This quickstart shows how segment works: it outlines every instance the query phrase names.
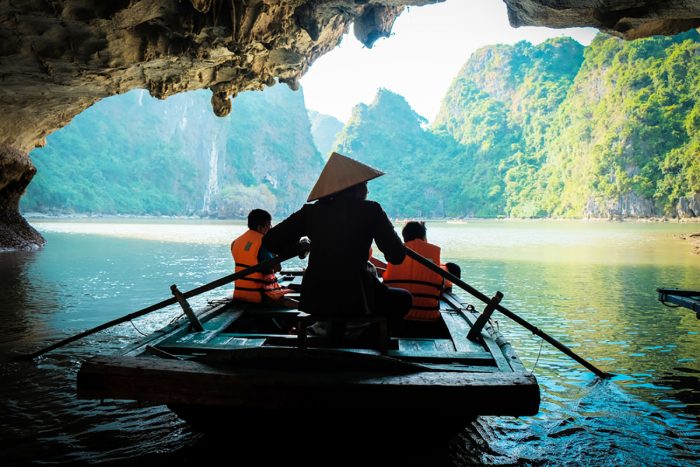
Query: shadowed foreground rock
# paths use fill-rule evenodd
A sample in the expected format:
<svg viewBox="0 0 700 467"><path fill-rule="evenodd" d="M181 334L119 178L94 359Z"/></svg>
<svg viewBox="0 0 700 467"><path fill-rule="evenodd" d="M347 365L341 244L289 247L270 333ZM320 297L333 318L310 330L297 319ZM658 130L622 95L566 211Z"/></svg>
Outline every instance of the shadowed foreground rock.
<svg viewBox="0 0 700 467"><path fill-rule="evenodd" d="M509 20L512 26L544 26L553 28L576 27L594 27L604 32L629 40L658 35L673 35L694 28L700 27L700 2L693 0L650 0L644 1L634 0L503 0L508 6Z"/></svg>
<svg viewBox="0 0 700 467"><path fill-rule="evenodd" d="M153 96L163 98L181 92L205 88L211 89L213 113L223 117L231 111L231 99L244 90L259 90L281 81L296 90L299 79L316 59L336 46L353 22L355 36L369 48L377 39L388 36L396 18L406 6L433 3L429 0L332 1L310 0L267 1L259 0L54 0L0 0L0 146L0 219L0 247L25 248L43 244L43 240L17 212L18 199L36 171L27 154L33 147L43 145L47 135L69 123L74 116L102 98L145 87ZM593 26L629 39L657 34L671 34L700 25L700 0L640 1L506 0L511 24L558 27Z"/></svg>
<svg viewBox="0 0 700 467"><path fill-rule="evenodd" d="M45 241L41 235L33 228L27 222L19 213L19 200L36 172L35 168L31 163L25 153L5 145L0 145L1 176L0 183L0 252L6 249L17 249L28 250L35 249L44 245Z"/></svg>

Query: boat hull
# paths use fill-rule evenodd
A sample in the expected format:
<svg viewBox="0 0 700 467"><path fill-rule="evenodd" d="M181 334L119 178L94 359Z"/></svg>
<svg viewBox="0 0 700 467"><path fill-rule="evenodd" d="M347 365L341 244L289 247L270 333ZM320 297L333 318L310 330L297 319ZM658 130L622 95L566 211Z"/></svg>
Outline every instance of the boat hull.
<svg viewBox="0 0 700 467"><path fill-rule="evenodd" d="M462 420L481 415L535 415L539 406L539 389L534 375L521 372L499 373L476 373L433 371L409 371L405 369L387 372L284 368L271 369L247 368L232 368L228 365L152 358L140 358L125 356L101 356L85 361L78 374L78 397L85 398L141 400L159 404L221 407L250 410L280 411L290 414L310 411L332 413L348 413L369 412L425 414L449 413Z"/></svg>

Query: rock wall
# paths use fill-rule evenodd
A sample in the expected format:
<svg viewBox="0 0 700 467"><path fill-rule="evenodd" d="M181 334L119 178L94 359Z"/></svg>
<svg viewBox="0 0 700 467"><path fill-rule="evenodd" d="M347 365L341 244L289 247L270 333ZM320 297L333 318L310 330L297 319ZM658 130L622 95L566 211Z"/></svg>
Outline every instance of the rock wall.
<svg viewBox="0 0 700 467"><path fill-rule="evenodd" d="M15 249L30 250L42 246L45 242L42 236L33 228L27 222L19 213L19 200L36 172L27 154L6 145L0 145L0 251L8 249Z"/></svg>
<svg viewBox="0 0 700 467"><path fill-rule="evenodd" d="M3 114L0 118L0 142L25 151L42 144L45 136L68 123L75 115L100 99L136 88L145 88L155 97L164 98L179 92L207 88L213 91L212 106L216 115L225 116L231 109L230 98L244 90L262 89L278 80L296 89L299 79L315 59L335 47L354 20L358 38L369 47L379 37L388 35L395 19L402 10L402 6L348 2L294 1L277 2L195 0L191 1L159 0L127 1L70 0L46 2L35 0L0 0L0 78ZM428 1L412 1L419 5Z"/></svg>
<svg viewBox="0 0 700 467"><path fill-rule="evenodd" d="M509 21L514 27L525 26L545 26L554 28L577 27L592 27L628 40L658 35L673 35L694 28L700 27L700 2L692 0L504 0L508 8Z"/></svg>
<svg viewBox="0 0 700 467"><path fill-rule="evenodd" d="M281 0L0 0L0 144L10 148L0 151L0 187L14 184L8 175L19 159L26 172L21 179L29 182L34 170L26 153L34 147L43 145L45 136L69 123L74 116L100 99L141 87L160 99L184 91L206 88L211 89L213 112L223 117L231 111L231 98L241 91L260 89L278 80L296 89L299 79L316 59L336 46L352 22L359 40L369 47L379 38L388 36L396 18L406 6L433 3L429 0ZM673 33L700 25L700 0L641 1L561 0L506 0L511 24L559 27L592 26L629 38ZM26 221L3 227L24 235ZM14 214L1 222L12 222L20 214ZM3 207L17 204L3 198Z"/></svg>
<svg viewBox="0 0 700 467"><path fill-rule="evenodd" d="M678 217L683 218L693 218L695 217L700 218L700 193L696 193L693 195L689 195L685 197L681 197L676 207Z"/></svg>
<svg viewBox="0 0 700 467"><path fill-rule="evenodd" d="M17 200L35 172L27 153L33 148L43 145L48 134L68 124L73 117L100 99L136 88L146 88L154 97L163 98L180 92L206 88L211 89L213 112L220 117L231 111L231 98L245 90L258 90L279 81L296 90L300 78L315 59L335 47L354 21L357 38L369 47L380 37L388 36L394 21L406 4L419 5L432 2L425 0L376 2L235 0L229 1L201 0L184 1L170 0L59 0L50 2L37 0L0 0L0 146L0 181L2 206L0 246L15 248L43 244L43 239L27 225L17 211ZM25 169L18 184L17 167Z"/></svg>
<svg viewBox="0 0 700 467"><path fill-rule="evenodd" d="M604 218L651 218L663 215L657 211L653 200L639 196L633 193L629 193L616 199L599 200L589 199L584 209L583 217Z"/></svg>

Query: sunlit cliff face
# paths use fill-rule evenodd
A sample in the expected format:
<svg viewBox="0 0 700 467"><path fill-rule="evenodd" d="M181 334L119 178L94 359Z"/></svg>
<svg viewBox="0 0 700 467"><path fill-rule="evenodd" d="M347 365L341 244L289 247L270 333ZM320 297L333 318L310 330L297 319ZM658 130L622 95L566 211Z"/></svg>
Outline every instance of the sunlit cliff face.
<svg viewBox="0 0 700 467"><path fill-rule="evenodd" d="M47 135L69 123L74 116L102 98L140 88L148 89L153 96L163 98L176 93L205 88L211 89L213 113L223 117L231 111L231 99L241 91L261 89L278 81L296 89L301 76L318 57L334 48L353 23L355 36L369 48L379 38L388 36L395 20L406 6L433 3L429 0L278 0L0 0L0 247L29 248L44 241L18 214L18 202L35 171L27 154L33 147L42 145ZM559 0L506 0L511 24L558 27L591 26L630 39L657 34L673 34L700 25L700 0L643 1Z"/></svg>

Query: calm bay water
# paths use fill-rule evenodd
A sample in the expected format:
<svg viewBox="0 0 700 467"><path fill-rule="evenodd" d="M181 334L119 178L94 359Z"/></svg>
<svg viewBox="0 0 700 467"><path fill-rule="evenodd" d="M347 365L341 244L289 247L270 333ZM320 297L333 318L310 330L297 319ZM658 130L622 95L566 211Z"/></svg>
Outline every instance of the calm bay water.
<svg viewBox="0 0 700 467"><path fill-rule="evenodd" d="M656 287L700 289L700 259L678 235L700 230L699 224L475 221L462 224L428 223L429 239L443 247L443 259L460 263L465 281L490 296L500 289L507 307L565 343L600 368L618 375L611 381L601 381L541 340L503 317L497 317L498 325L529 369L534 369L543 391L540 414L526 418L483 417L470 424L450 446L451 464L696 465L700 460L700 322L690 310L666 308L656 300ZM30 351L169 297L169 285L176 283L184 291L231 273L229 242L245 228L238 222L145 221L34 221L49 242L41 252L0 253L0 308L4 324L0 330L0 434L0 462L4 465L35 463L144 463L195 464L205 455L211 463L231 458L230 446L223 448L195 432L166 409L121 402L78 401L75 396L75 375L82 360L97 353L111 353L180 315L177 309L169 308L86 338L32 362L9 361L12 351ZM224 288L192 300L194 306L227 295L231 290Z"/></svg>

